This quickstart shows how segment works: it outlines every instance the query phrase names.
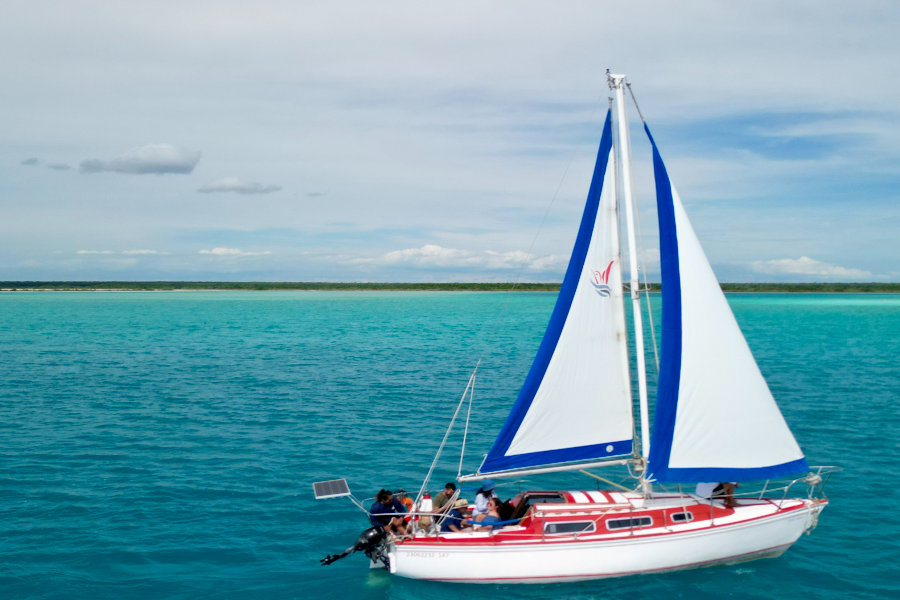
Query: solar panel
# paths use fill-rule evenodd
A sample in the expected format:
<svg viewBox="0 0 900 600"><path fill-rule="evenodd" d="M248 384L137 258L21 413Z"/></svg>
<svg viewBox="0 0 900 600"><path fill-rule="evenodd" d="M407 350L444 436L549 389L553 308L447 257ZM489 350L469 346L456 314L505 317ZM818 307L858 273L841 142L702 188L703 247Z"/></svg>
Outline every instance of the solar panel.
<svg viewBox="0 0 900 600"><path fill-rule="evenodd" d="M345 479L336 479L327 481L314 483L314 490L316 499L323 499L341 497L350 495L349 487Z"/></svg>

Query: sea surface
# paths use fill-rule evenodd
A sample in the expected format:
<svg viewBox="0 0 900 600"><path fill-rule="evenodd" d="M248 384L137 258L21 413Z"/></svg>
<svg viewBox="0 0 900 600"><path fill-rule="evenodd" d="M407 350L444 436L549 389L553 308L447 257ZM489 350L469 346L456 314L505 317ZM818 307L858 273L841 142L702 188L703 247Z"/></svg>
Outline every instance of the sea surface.
<svg viewBox="0 0 900 600"><path fill-rule="evenodd" d="M554 293L316 292L204 292L112 293L0 293L0 599L191 599L195 598L478 599L831 599L900 597L900 528L895 481L900 440L900 295L732 295L728 298L763 372L810 464L843 466L825 489L831 501L812 536L804 537L782 558L675 573L570 584L472 586L409 581L369 569L364 556L354 554L326 568L318 560L352 545L367 521L346 499L314 501L312 482L345 476L357 497L369 498L381 487L419 488L476 361L481 358L463 471L473 471L491 444L529 368L556 298ZM580 475L558 473L499 488L501 495L513 495L518 487L594 489L596 482ZM457 475L460 447L459 432L453 434L433 479L436 488Z"/></svg>

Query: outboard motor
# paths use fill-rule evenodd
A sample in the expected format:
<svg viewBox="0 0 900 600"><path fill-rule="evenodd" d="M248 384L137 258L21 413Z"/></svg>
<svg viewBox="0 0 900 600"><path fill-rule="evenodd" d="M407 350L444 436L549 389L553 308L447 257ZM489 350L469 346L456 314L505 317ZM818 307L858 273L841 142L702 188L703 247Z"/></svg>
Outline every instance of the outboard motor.
<svg viewBox="0 0 900 600"><path fill-rule="evenodd" d="M389 569L389 559L387 555L387 546L383 543L387 536L385 530L381 527L373 527L362 532L355 544L341 553L336 555L329 555L320 561L322 565L328 565L354 552L363 551L368 558L375 562L381 561Z"/></svg>

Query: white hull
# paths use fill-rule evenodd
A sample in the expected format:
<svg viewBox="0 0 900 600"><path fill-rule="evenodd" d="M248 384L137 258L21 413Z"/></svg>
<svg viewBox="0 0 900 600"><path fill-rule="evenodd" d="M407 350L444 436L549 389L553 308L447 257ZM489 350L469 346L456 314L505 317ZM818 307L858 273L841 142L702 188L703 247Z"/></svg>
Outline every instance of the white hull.
<svg viewBox="0 0 900 600"><path fill-rule="evenodd" d="M457 545L442 542L393 545L390 552L391 573L414 579L477 583L537 583L587 580L686 569L717 564L725 564L782 554L812 525L822 506L805 502L804 508L745 521L667 533L639 535L594 541L581 540L512 542Z"/></svg>

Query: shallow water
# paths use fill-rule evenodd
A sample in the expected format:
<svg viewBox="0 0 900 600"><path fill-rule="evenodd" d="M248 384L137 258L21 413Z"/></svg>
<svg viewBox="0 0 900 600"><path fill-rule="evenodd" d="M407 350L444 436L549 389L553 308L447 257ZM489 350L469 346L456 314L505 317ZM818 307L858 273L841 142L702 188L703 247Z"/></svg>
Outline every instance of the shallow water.
<svg viewBox="0 0 900 600"><path fill-rule="evenodd" d="M472 586L408 581L368 569L362 556L352 556L325 568L317 560L352 544L366 520L345 500L313 501L311 482L343 476L361 498L383 486L415 488L424 475L473 366L483 350L465 468L474 469L502 423L529 366L556 298L554 294L351 292L0 293L0 590L1 598L313 598L416 599L424 597L613 599L618 598L883 598L900 596L900 526L892 516L894 458L900 442L896 402L900 387L900 296L736 294L728 297L763 372L810 463L845 467L827 487L830 504L816 529L781 558L677 573L573 584ZM593 488L591 480L567 474L530 478L535 487ZM434 479L441 483L454 477L460 452L456 435ZM501 310L504 314L486 352L485 343Z"/></svg>

